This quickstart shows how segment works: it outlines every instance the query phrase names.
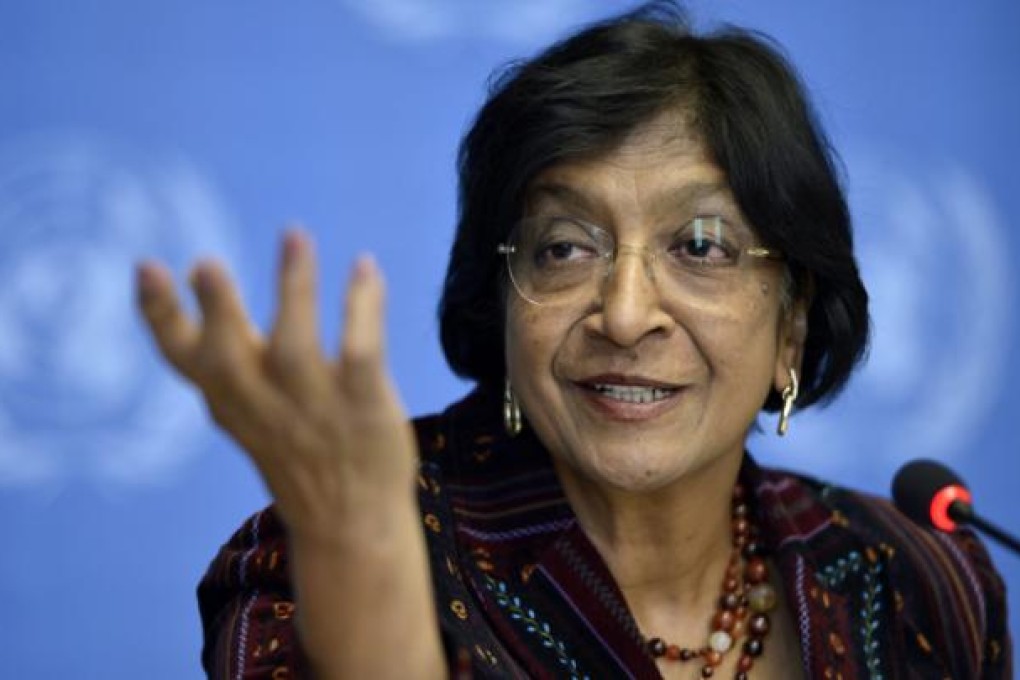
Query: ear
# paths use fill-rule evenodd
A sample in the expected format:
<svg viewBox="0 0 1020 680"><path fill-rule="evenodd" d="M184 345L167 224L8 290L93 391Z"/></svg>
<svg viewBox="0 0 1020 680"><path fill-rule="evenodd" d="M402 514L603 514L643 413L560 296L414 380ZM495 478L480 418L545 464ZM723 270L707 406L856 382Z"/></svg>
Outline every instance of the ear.
<svg viewBox="0 0 1020 680"><path fill-rule="evenodd" d="M810 298L801 297L796 300L782 313L778 330L778 338L776 359L773 382L774 389L779 393L790 384L790 369L794 370L800 379L804 347L808 331L807 312L810 305Z"/></svg>

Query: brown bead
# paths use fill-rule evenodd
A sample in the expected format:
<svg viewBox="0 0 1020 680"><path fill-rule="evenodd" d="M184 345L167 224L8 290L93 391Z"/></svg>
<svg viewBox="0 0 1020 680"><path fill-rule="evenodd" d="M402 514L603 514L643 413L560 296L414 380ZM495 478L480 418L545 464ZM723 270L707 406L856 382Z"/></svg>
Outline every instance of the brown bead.
<svg viewBox="0 0 1020 680"><path fill-rule="evenodd" d="M743 654L740 658L737 665L738 671L747 673L753 666L754 662L754 657L747 654Z"/></svg>
<svg viewBox="0 0 1020 680"><path fill-rule="evenodd" d="M740 483L736 483L733 489L733 496L734 501L740 501L744 499L746 494L744 486Z"/></svg>
<svg viewBox="0 0 1020 680"><path fill-rule="evenodd" d="M732 529L735 535L746 535L749 530L749 524L747 519L743 517L738 517L732 521Z"/></svg>
<svg viewBox="0 0 1020 680"><path fill-rule="evenodd" d="M713 666L717 666L722 660L722 654L714 649L711 649L706 652L705 656L705 660L708 665Z"/></svg>
<svg viewBox="0 0 1020 680"><path fill-rule="evenodd" d="M670 644L666 646L665 656L667 659L675 661L681 659L681 650L676 644Z"/></svg>
<svg viewBox="0 0 1020 680"><path fill-rule="evenodd" d="M742 553L745 559L750 559L756 556L760 556L764 552L762 544L753 539L750 540L743 546Z"/></svg>
<svg viewBox="0 0 1020 680"><path fill-rule="evenodd" d="M748 631L750 635L757 637L764 637L768 632L770 628L770 622L767 614L763 613L756 613L749 619L748 626Z"/></svg>
<svg viewBox="0 0 1020 680"><path fill-rule="evenodd" d="M740 596L732 592L728 592L722 596L720 600L720 604L724 610L735 610L740 604Z"/></svg>
<svg viewBox="0 0 1020 680"><path fill-rule="evenodd" d="M739 580L736 578L727 578L723 584L723 588L724 592L729 593L736 592L739 586Z"/></svg>
<svg viewBox="0 0 1020 680"><path fill-rule="evenodd" d="M757 638L750 638L745 643L743 647L744 652L749 656L754 657L760 656L764 650L764 645L761 639Z"/></svg>
<svg viewBox="0 0 1020 680"><path fill-rule="evenodd" d="M754 557L748 561L745 570L745 579L752 584L757 584L766 580L768 573L768 569L765 560L759 557Z"/></svg>
<svg viewBox="0 0 1020 680"><path fill-rule="evenodd" d="M716 613L713 618L712 625L713 630L731 631L736 620L736 618L732 612L724 609Z"/></svg>
<svg viewBox="0 0 1020 680"><path fill-rule="evenodd" d="M734 505L732 512L733 517L740 518L747 517L749 510L747 504L743 503L738 503Z"/></svg>

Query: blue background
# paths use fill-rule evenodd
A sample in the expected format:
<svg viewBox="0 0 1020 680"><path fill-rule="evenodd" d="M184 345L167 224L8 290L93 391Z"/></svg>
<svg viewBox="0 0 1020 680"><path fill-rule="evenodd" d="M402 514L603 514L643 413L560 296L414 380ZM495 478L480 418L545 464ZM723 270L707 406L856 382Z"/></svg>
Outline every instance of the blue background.
<svg viewBox="0 0 1020 680"><path fill-rule="evenodd" d="M214 253L229 262L258 321L271 319L276 250L282 225L298 219L314 232L323 262L324 342L335 344L344 276L357 252L374 251L388 276L391 365L411 413L437 410L468 388L449 374L439 352L434 310L452 232L455 145L481 100L489 71L585 21L627 7L624 3L571 0L326 0L201 2L1 0L0 13L0 511L5 529L0 544L0 657L5 678L198 678L199 627L192 589L212 555L243 518L267 502L260 482L241 454L209 425L194 394L160 364L132 310L132 263L142 256L162 257L182 276L196 255ZM874 298L875 340L869 365L832 408L796 417L789 438L777 440L767 419L750 446L763 460L884 494L897 466L916 456L934 456L949 462L968 480L984 513L1020 531L1013 494L1020 470L1017 340L1020 194L1015 167L1020 151L1020 5L1003 2L692 3L699 25L728 21L760 29L778 39L801 70L846 167L863 270ZM1012 627L1020 630L1020 558L992 550L1011 593Z"/></svg>

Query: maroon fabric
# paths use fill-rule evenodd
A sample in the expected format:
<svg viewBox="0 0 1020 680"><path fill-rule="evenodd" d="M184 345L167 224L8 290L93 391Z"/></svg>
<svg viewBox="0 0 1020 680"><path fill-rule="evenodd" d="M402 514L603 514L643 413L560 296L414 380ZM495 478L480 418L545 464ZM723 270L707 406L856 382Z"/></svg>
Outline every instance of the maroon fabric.
<svg viewBox="0 0 1020 680"><path fill-rule="evenodd" d="M659 675L622 596L603 560L577 523L541 444L527 432L511 440L501 433L499 396L477 393L439 415L415 421L422 457L419 496L442 632L456 677L653 678ZM741 474L745 487L751 490L762 538L779 570L796 624L807 678L970 678L1005 679L1013 677L1004 588L981 543L971 534L935 535L907 521L886 501L829 486L795 475L760 468L748 457ZM211 678L302 678L303 661L293 626L292 595L286 573L285 533L270 509L251 517L220 551L198 589L205 637L202 663Z"/></svg>

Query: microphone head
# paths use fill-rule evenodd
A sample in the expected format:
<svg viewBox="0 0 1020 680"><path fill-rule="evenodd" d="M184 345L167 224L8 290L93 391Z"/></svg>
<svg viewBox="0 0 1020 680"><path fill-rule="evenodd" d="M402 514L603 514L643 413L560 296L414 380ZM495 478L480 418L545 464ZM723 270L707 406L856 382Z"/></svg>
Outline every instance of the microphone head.
<svg viewBox="0 0 1020 680"><path fill-rule="evenodd" d="M907 516L920 524L949 532L955 530L957 523L953 517L952 506L954 502L961 501L969 505L971 501L970 494L959 477L945 465L933 460L915 460L903 466L895 476L892 488L892 495L897 508Z"/></svg>

